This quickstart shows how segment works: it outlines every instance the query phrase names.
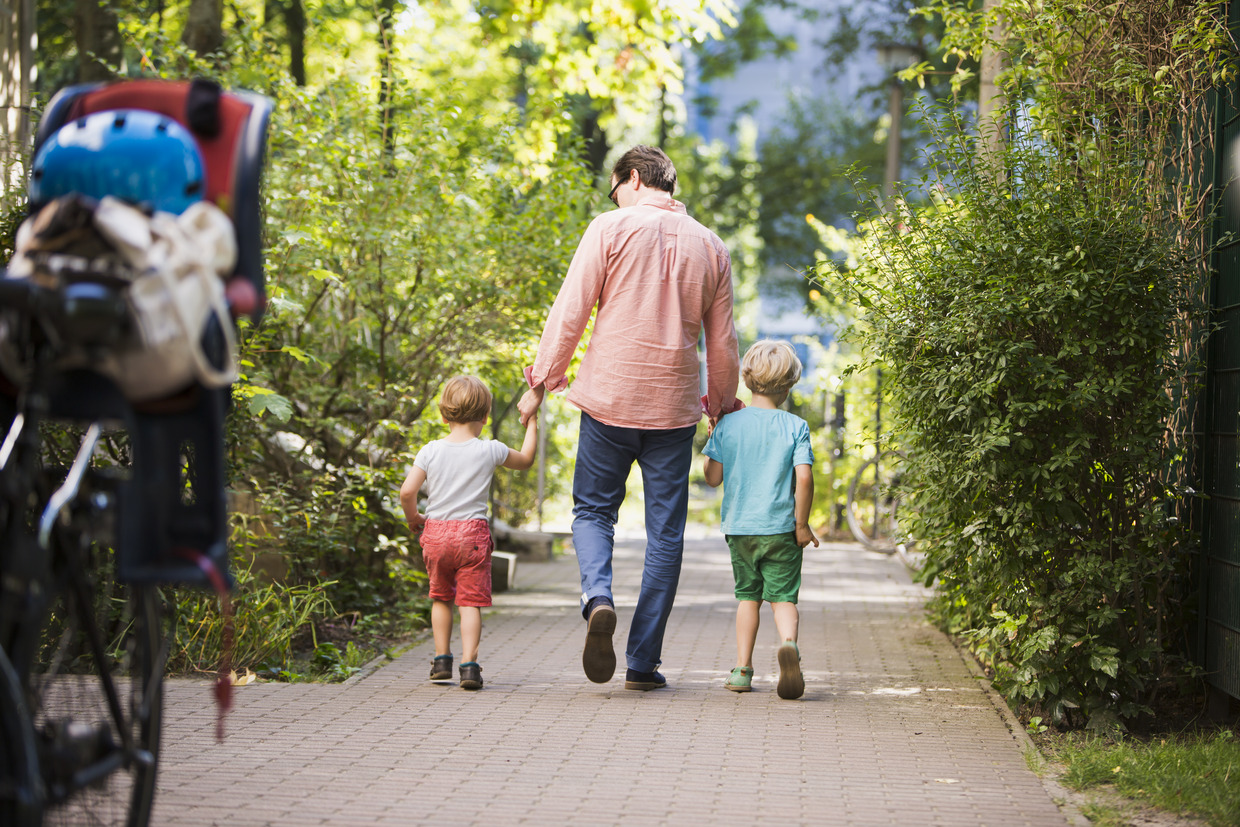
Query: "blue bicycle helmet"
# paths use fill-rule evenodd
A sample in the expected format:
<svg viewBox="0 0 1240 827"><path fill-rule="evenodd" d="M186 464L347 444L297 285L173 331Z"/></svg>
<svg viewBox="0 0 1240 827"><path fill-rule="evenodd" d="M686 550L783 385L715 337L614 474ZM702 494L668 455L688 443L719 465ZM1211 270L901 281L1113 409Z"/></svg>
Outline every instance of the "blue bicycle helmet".
<svg viewBox="0 0 1240 827"><path fill-rule="evenodd" d="M32 209L37 209L55 198L74 192L97 199L109 195L156 210L179 214L205 195L205 167L196 143L187 129L168 117L144 110L110 110L92 114L67 123L47 139L34 156L29 192Z"/></svg>

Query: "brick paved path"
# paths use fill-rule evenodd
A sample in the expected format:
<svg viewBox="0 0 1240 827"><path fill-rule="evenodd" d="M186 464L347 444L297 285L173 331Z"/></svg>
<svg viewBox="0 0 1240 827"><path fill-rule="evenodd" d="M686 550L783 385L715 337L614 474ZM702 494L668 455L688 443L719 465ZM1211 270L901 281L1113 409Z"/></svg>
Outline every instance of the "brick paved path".
<svg viewBox="0 0 1240 827"><path fill-rule="evenodd" d="M203 681L170 683L156 825L458 825L639 824L990 825L1063 825L1080 821L1073 811L1061 811L1022 757L1023 741L949 641L925 622L920 609L925 597L897 561L843 543L807 550L801 599L801 648L808 690L798 701L781 701L774 692L776 635L768 606L763 609L753 693L733 694L721 686L735 659L733 598L726 546L719 537L688 541L682 581L663 653L669 688L645 693L623 690L623 645L640 574L641 544L625 542L616 551L619 674L608 685L591 684L580 671L583 625L578 610L575 558L518 565L516 591L500 595L484 626L481 660L486 687L479 693L425 683L433 646L424 642L391 663L342 685L257 684L238 689L224 744L214 742L214 709Z"/></svg>

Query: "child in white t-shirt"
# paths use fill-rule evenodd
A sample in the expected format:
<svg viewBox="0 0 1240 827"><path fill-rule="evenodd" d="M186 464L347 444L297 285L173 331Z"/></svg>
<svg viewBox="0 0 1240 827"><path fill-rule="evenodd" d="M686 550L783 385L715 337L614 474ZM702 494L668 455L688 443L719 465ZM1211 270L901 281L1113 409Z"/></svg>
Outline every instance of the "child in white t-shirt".
<svg viewBox="0 0 1240 827"><path fill-rule="evenodd" d="M485 384L474 376L454 376L445 384L439 406L442 418L451 428L448 437L427 443L416 455L414 464L400 490L400 501L411 532L422 531L420 541L430 584L432 633L436 647L429 680L439 683L449 682L452 676L451 638L453 622L453 602L459 608L463 662L459 668L461 688L480 689L483 683L477 657L481 631L481 608L492 606L491 560L493 548L487 513L490 486L495 468L500 466L516 470L527 470L534 462L537 443L537 418L530 420L520 452L496 440L479 438L491 412L492 396ZM418 512L418 495L424 483L427 487L426 516Z"/></svg>

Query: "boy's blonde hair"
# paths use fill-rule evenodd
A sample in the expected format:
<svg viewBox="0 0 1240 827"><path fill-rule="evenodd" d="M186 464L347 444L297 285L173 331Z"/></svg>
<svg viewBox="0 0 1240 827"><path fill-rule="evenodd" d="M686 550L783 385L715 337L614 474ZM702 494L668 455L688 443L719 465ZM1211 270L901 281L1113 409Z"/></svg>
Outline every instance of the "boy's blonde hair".
<svg viewBox="0 0 1240 827"><path fill-rule="evenodd" d="M788 392L800 379L802 366L792 346L788 342L771 340L760 340L752 345L747 351L743 359L741 369L742 379L751 392L769 396L777 396Z"/></svg>
<svg viewBox="0 0 1240 827"><path fill-rule="evenodd" d="M450 378L444 385L439 406L442 417L449 423L469 423L483 421L490 415L492 404L492 394L484 383L474 376L460 375Z"/></svg>

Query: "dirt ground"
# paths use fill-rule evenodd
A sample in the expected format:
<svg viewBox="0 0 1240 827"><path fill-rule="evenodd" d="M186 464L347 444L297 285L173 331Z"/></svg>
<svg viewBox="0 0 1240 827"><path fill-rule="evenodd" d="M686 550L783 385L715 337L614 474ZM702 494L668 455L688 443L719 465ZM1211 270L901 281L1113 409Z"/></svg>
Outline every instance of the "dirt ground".
<svg viewBox="0 0 1240 827"><path fill-rule="evenodd" d="M1128 827L1210 827L1207 821L1167 812L1126 799L1110 787L1100 787L1081 792L1068 790L1070 799L1080 812L1088 814L1093 808L1101 806L1115 810L1122 815L1122 823Z"/></svg>

